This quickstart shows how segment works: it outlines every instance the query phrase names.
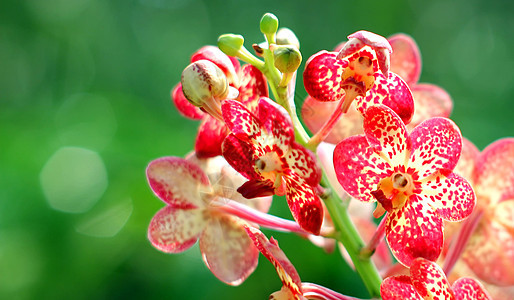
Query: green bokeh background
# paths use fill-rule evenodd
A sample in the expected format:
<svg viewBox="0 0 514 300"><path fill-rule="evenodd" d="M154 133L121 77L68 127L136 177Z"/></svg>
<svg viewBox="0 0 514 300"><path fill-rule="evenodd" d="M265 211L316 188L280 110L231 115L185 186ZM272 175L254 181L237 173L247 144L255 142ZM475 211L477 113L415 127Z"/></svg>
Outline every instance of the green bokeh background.
<svg viewBox="0 0 514 300"><path fill-rule="evenodd" d="M181 70L188 64L190 54L205 44L215 44L218 35L230 32L244 34L247 46L262 40L257 21L268 10L279 16L280 24L294 30L300 39L304 59L322 49L331 49L353 32L364 29L386 36L399 32L411 34L420 46L424 63L420 81L438 84L450 92L455 104L452 117L465 135L481 149L498 138L514 135L513 110L514 89L511 73L514 68L513 49L514 9L511 1L444 0L424 1L285 1L113 0L41 0L9 1L0 4L0 299L265 299L282 285L270 263L262 257L256 271L239 287L230 287L218 281L204 266L197 246L180 255L166 255L152 248L146 238L146 229L152 215L164 205L149 191L144 173L147 163L154 158L168 155L183 156L192 149L198 123L181 117L170 102L169 91L180 79ZM318 283L353 296L367 297L362 283L336 253L328 255L305 240L287 234L273 233L305 281ZM59 199L90 199L80 203L64 203L71 212L48 200L41 185L48 185L46 192L61 183L67 185ZM272 212L288 217L284 201L275 201ZM299 86L298 105L306 92Z"/></svg>

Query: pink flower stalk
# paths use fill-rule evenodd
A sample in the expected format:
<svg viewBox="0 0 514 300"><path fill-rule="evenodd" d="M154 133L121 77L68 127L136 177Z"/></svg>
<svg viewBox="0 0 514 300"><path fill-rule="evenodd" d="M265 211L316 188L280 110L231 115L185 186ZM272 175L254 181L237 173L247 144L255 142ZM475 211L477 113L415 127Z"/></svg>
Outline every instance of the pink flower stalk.
<svg viewBox="0 0 514 300"><path fill-rule="evenodd" d="M231 132L226 138L223 144L223 156L234 168L249 180L237 190L244 196L248 198L266 195L286 195L287 202L294 218L303 229L311 233L319 234L323 218L323 209L315 190L320 180L320 170L312 153L294 141L294 132L289 115L283 108L267 98L261 98L258 104L258 113L254 114L247 108L237 101L226 100L222 106L222 112L226 123Z"/></svg>
<svg viewBox="0 0 514 300"><path fill-rule="evenodd" d="M362 114L369 106L383 104L392 108L407 124L410 120L414 111L412 95L406 83L397 75L389 71L389 58L391 51L391 47L386 39L378 35L364 31L360 31L348 36L349 40L338 53L334 52L321 51L310 57L306 64L304 74L304 84L309 96L316 100L324 102L339 101L338 106L333 110L332 114L313 139L322 140L327 136L332 128L336 125L341 113L346 113L354 99L356 107ZM317 134L322 137L316 138Z"/></svg>
<svg viewBox="0 0 514 300"><path fill-rule="evenodd" d="M451 221L459 221L469 216L475 205L475 195L469 183L462 177L452 172L460 156L462 145L462 139L459 128L450 120L443 118L432 118L420 124L409 134L403 122L390 108L382 105L369 108L364 115L364 125L365 135L350 137L338 144L334 152L334 166L339 182L348 194L361 201L368 202L379 201L375 214L376 218L387 211L385 229L387 242L397 260L408 267L416 257L421 257L431 260L436 260L441 252L443 244L443 219Z"/></svg>
<svg viewBox="0 0 514 300"><path fill-rule="evenodd" d="M410 268L410 276L402 275L389 277L384 280L381 285L381 295L383 300L479 300L492 300L492 298L480 283L472 278L460 278L451 286L442 269L434 262L421 258L416 258L413 262Z"/></svg>
<svg viewBox="0 0 514 300"><path fill-rule="evenodd" d="M238 100L252 110L255 109L257 101L260 97L268 96L268 91L266 79L258 69L248 64L241 67L237 59L227 56L216 47L212 46L205 46L193 54L191 58L192 63L204 60L211 62L221 69L227 78L228 83L230 87L238 90L238 97L232 100ZM205 110L191 104L186 98L182 90L182 85L180 82L172 91L171 96L174 103L180 113L185 117L196 120L202 120L198 132L195 144L195 151L198 156L205 158L221 155L221 145L228 132L227 128L223 122L205 112Z"/></svg>
<svg viewBox="0 0 514 300"><path fill-rule="evenodd" d="M260 198L249 201L241 197L235 190L239 182L244 181L222 158L200 163L205 166L205 171L195 162L176 157L164 157L152 161L147 168L147 176L149 184L155 194L167 204L151 220L148 231L148 238L154 247L166 253L178 253L187 250L199 240L203 260L212 273L223 282L232 285L239 285L253 272L257 265L258 253L245 231L243 227L247 223L243 220L223 212L218 209L228 199L243 201L247 205L266 212L271 204L271 197Z"/></svg>
<svg viewBox="0 0 514 300"><path fill-rule="evenodd" d="M271 300L305 300L310 299L333 300L359 300L355 298L343 295L319 285L310 283L302 283L300 278L294 266L289 260L285 254L280 248L277 241L273 238L268 239L262 232L255 228L251 227L245 227L247 233L253 242L255 246L274 266L283 284L282 289L274 293L268 298Z"/></svg>

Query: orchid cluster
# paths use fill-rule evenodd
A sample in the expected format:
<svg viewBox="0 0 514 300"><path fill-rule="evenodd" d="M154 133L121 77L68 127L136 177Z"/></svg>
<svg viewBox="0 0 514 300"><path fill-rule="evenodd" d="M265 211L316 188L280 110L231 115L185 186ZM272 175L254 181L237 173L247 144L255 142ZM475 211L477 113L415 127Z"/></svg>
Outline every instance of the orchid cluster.
<svg viewBox="0 0 514 300"><path fill-rule="evenodd" d="M342 256L359 274L371 298L394 299L494 299L513 299L514 292L514 138L499 139L481 152L462 135L456 124L448 118L453 107L449 94L436 85L418 82L421 71L421 56L414 40L403 33L387 38L363 30L352 34L332 51L322 50L307 59L303 73L303 83L308 95L301 108L302 124L295 108L295 84L302 58L299 41L291 29L278 27L278 18L268 13L261 18L260 29L266 40L252 45L253 53L245 47L242 35L226 34L219 36L218 46L204 46L193 54L171 96L176 108L185 117L201 121L193 151L185 157L163 157L150 162L146 172L150 188L166 205L151 220L147 236L154 247L166 253L183 253L199 240L202 257L209 270L219 279L229 285L240 285L256 269L260 252L273 264L283 285L269 299L354 299L351 291L334 291L318 284L302 282L298 273L274 238L267 238L262 229L293 233L331 252L337 245ZM268 213L274 195L285 196L293 220Z"/></svg>

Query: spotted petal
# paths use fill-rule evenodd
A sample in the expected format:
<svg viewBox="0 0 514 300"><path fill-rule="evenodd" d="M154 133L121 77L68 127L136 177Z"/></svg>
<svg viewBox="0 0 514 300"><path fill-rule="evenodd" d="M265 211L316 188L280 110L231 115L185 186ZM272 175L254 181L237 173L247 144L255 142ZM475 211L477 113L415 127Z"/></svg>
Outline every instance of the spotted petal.
<svg viewBox="0 0 514 300"><path fill-rule="evenodd" d="M420 52L416 42L408 35L400 33L387 38L392 48L391 61L391 71L396 73L410 85L417 83L420 77L422 64Z"/></svg>
<svg viewBox="0 0 514 300"><path fill-rule="evenodd" d="M392 110L385 106L372 106L364 113L364 129L368 142L377 151L382 153L392 166L396 166L403 165L406 160L406 156L410 147L407 131L403 122Z"/></svg>
<svg viewBox="0 0 514 300"><path fill-rule="evenodd" d="M370 202L376 201L371 192L375 190L380 180L386 177L392 168L390 164L386 161L376 152L370 146L365 136L354 136L346 139L337 145L334 151L334 166L337 178L344 190L353 197L361 201Z"/></svg>
<svg viewBox="0 0 514 300"><path fill-rule="evenodd" d="M148 237L153 246L159 250L168 253L179 253L188 249L195 244L207 224L204 214L202 209L183 209L167 206L158 211L151 221L148 230Z"/></svg>
<svg viewBox="0 0 514 300"><path fill-rule="evenodd" d="M218 156L222 154L222 144L224 140L228 133L228 129L224 123L210 116L211 115L206 115L199 127L195 143L195 149L196 155L202 158L208 158Z"/></svg>
<svg viewBox="0 0 514 300"><path fill-rule="evenodd" d="M182 91L182 86L180 82L173 88L171 92L171 96L172 100L180 114L188 118L198 120L202 119L206 114L199 108L190 103L184 95Z"/></svg>
<svg viewBox="0 0 514 300"><path fill-rule="evenodd" d="M394 210L387 215L386 226L386 239L393 254L399 262L406 266L410 266L415 258L420 257L435 261L439 256L442 250L443 242L443 223L441 218L433 211L431 207L423 202L423 200L415 196L411 196L402 208Z"/></svg>
<svg viewBox="0 0 514 300"><path fill-rule="evenodd" d="M289 149L290 145L294 140L294 130L289 116L286 110L282 107L268 98L260 98L258 105L258 114L259 120L266 132L266 135L262 134L257 142L261 144L264 147L268 146L271 149L280 149L279 156L284 155Z"/></svg>
<svg viewBox="0 0 514 300"><path fill-rule="evenodd" d="M190 208L202 207L205 205L202 201L202 193L210 192L210 184L207 176L201 168L195 164L181 158L175 157L165 157L154 160L147 167L146 173L149 184L154 193L162 200L173 207Z"/></svg>
<svg viewBox="0 0 514 300"><path fill-rule="evenodd" d="M303 104L301 111L303 121L311 132L318 132L330 117L339 104L339 101L325 102L318 101L308 95ZM346 114L340 118L325 140L325 142L336 144L344 139L353 135L362 134L363 132L362 126L363 122L363 118L361 113L357 111L354 104L355 102L352 103Z"/></svg>
<svg viewBox="0 0 514 300"><path fill-rule="evenodd" d="M476 162L480 154L480 152L476 146L470 141L466 138L463 137L462 142L463 142L461 155L459 161L454 169L454 173L456 173L460 175L468 180L471 184L473 179L473 173L475 168Z"/></svg>
<svg viewBox="0 0 514 300"><path fill-rule="evenodd" d="M317 186L321 178L321 170L313 153L304 147L297 143L293 142L290 150L285 157L288 165L291 171L303 178L309 185L313 186Z"/></svg>
<svg viewBox="0 0 514 300"><path fill-rule="evenodd" d="M285 286L291 291L293 295L302 295L301 284L301 280L294 266L280 248L277 241L272 238L269 241L258 229L251 227L244 227L248 235L252 240L257 248L274 266L284 286Z"/></svg>
<svg viewBox="0 0 514 300"><path fill-rule="evenodd" d="M294 173L283 175L283 177L286 182L286 197L288 205L295 220L303 229L314 234L319 234L323 219L323 210L320 199L318 197L311 186L301 177Z"/></svg>
<svg viewBox="0 0 514 300"><path fill-rule="evenodd" d="M418 171L418 175L422 178L426 177L439 171L443 173L448 173L452 171L456 165L460 156L462 147L462 137L459 129L454 122L448 119L436 117L425 121L416 127L412 132L410 136L412 144L412 151L409 166L414 168Z"/></svg>
<svg viewBox="0 0 514 300"><path fill-rule="evenodd" d="M434 262L422 258L418 258L414 260L410 270L412 283L417 291L424 299L441 300L451 300L455 298L447 278L441 268Z"/></svg>
<svg viewBox="0 0 514 300"><path fill-rule="evenodd" d="M227 126L234 135L243 140L248 141L254 141L261 133L260 126L261 126L260 122L256 116L252 113L243 105L240 102L232 100L225 100L222 105L222 111L223 117Z"/></svg>
<svg viewBox="0 0 514 300"><path fill-rule="evenodd" d="M440 216L444 219L450 221L460 221L469 216L475 207L476 199L474 191L468 181L462 177L454 173L450 173L447 177L438 173L430 177L424 182L422 192L418 195L423 198L436 212Z"/></svg>
<svg viewBox="0 0 514 300"><path fill-rule="evenodd" d="M383 300L423 300L423 298L417 293L412 284L409 276L403 275L398 276L394 276L388 277L384 279L381 285L381 295Z"/></svg>
<svg viewBox="0 0 514 300"><path fill-rule="evenodd" d="M259 180L263 178L260 174L256 172L254 165L255 160L259 158L263 151L255 144L250 143L243 141L238 138L233 134L229 134L226 138L223 143L222 148L223 152L223 156L232 167L248 179L254 179Z"/></svg>
<svg viewBox="0 0 514 300"><path fill-rule="evenodd" d="M238 73L240 81L239 92L238 100L246 106L250 111L255 112L257 107L258 100L262 97L268 97L268 88L266 79L262 73L255 67L249 64L245 64Z"/></svg>
<svg viewBox="0 0 514 300"><path fill-rule="evenodd" d="M478 158L475 173L475 180L477 196L479 197L479 205L485 207L489 205L493 205L502 200L514 198L514 138L504 138L493 143L484 149L481 156Z"/></svg>
<svg viewBox="0 0 514 300"><path fill-rule="evenodd" d="M375 82L372 88L366 93L366 97L359 96L355 100L357 109L363 114L369 107L381 104L383 104L391 108L402 120L406 124L410 122L414 112L414 102L412 94L408 86L399 76L392 72L389 72L387 77L378 72L374 74Z"/></svg>
<svg viewBox="0 0 514 300"><path fill-rule="evenodd" d="M411 91L414 97L415 109L413 117L410 125L413 127L419 124L423 121L433 117L449 117L453 108L453 102L449 94L444 89L432 84L423 83L411 86Z"/></svg>
<svg viewBox="0 0 514 300"><path fill-rule="evenodd" d="M204 261L212 273L219 279L227 284L236 286L242 283L255 269L257 265L259 253L246 233L240 220L229 216L212 218L203 233L200 239L200 248Z"/></svg>
<svg viewBox="0 0 514 300"><path fill-rule="evenodd" d="M492 298L485 289L480 282L472 278L460 278L453 284L452 288L454 292L456 300L492 300Z"/></svg>
<svg viewBox="0 0 514 300"><path fill-rule="evenodd" d="M305 89L310 96L319 101L336 101L341 99L344 95L344 91L341 87L343 68L344 60L336 59L338 53L323 50L310 57L306 64L303 76Z"/></svg>
<svg viewBox="0 0 514 300"><path fill-rule="evenodd" d="M499 286L514 285L514 268L511 267L514 260L514 234L498 222L493 219L484 219L481 223L468 243L465 253L463 254L463 258L476 275L476 276L485 281Z"/></svg>

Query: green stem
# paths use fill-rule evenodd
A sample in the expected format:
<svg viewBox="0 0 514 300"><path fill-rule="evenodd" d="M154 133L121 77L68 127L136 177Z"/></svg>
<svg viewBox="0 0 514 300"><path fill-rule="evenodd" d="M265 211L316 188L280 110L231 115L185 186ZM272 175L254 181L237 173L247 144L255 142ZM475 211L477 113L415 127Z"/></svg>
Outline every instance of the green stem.
<svg viewBox="0 0 514 300"><path fill-rule="evenodd" d="M365 245L359 234L348 213L346 204L333 192L331 192L323 198L334 224L336 231L335 238L344 245L351 258L356 270L362 279L371 297L376 298L380 298L380 287L382 280L376 267L369 257L361 257L360 252ZM321 183L324 186L330 186L328 179L324 173Z"/></svg>

